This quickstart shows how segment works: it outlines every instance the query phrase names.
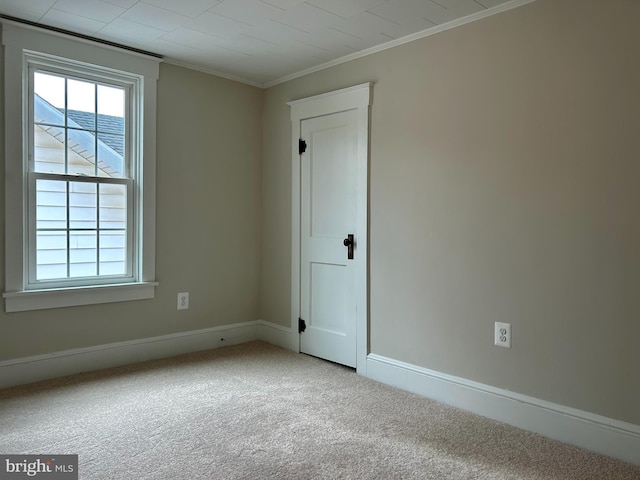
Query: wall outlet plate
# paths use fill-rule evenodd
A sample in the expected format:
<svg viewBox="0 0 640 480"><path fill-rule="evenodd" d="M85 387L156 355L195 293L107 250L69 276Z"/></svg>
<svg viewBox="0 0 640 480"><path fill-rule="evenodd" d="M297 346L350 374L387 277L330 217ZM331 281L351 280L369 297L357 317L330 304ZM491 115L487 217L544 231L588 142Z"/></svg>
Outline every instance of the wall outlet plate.
<svg viewBox="0 0 640 480"><path fill-rule="evenodd" d="M185 310L189 308L189 293L187 292L182 292L177 294L177 309L180 310Z"/></svg>
<svg viewBox="0 0 640 480"><path fill-rule="evenodd" d="M511 348L511 324L499 322L495 322L494 333L494 345L507 348Z"/></svg>

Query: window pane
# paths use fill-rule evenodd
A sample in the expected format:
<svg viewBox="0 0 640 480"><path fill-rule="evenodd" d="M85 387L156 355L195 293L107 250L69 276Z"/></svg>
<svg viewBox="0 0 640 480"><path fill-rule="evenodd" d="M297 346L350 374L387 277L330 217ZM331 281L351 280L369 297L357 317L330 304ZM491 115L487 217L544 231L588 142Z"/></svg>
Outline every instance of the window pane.
<svg viewBox="0 0 640 480"><path fill-rule="evenodd" d="M97 221L97 184L93 183L79 182L69 182L69 211L70 229L77 229L82 228L91 229L95 229Z"/></svg>
<svg viewBox="0 0 640 480"><path fill-rule="evenodd" d="M96 84L92 82L82 81L69 79L67 84L68 94L67 116L68 115L69 126L80 126L85 129L95 131L96 127Z"/></svg>
<svg viewBox="0 0 640 480"><path fill-rule="evenodd" d="M34 171L46 173L65 173L64 138L64 128L57 127L34 125Z"/></svg>
<svg viewBox="0 0 640 480"><path fill-rule="evenodd" d="M51 125L64 125L65 97L65 78L40 72L34 72L34 116L36 123L45 123Z"/></svg>
<svg viewBox="0 0 640 480"><path fill-rule="evenodd" d="M97 235L95 231L89 232L77 232L72 231L70 234L70 242L69 257L70 261L69 270L69 277L97 276Z"/></svg>
<svg viewBox="0 0 640 480"><path fill-rule="evenodd" d="M124 178L124 161L123 157L124 147L124 137L119 135L107 134L98 133L98 159L99 175L117 178Z"/></svg>
<svg viewBox="0 0 640 480"><path fill-rule="evenodd" d="M100 275L122 275L126 273L126 232L120 231L118 232L102 232L100 235Z"/></svg>
<svg viewBox="0 0 640 480"><path fill-rule="evenodd" d="M100 210L99 208L100 219L99 225L101 229L119 229L123 230L127 228L126 219L127 191L125 185L118 185L100 184Z"/></svg>
<svg viewBox="0 0 640 480"><path fill-rule="evenodd" d="M66 193L67 183L64 181L42 180L38 179L36 182L36 226L38 229L67 228L67 216Z"/></svg>
<svg viewBox="0 0 640 480"><path fill-rule="evenodd" d="M124 148L125 120L124 116L125 108L125 90L121 88L98 85L98 175L112 177L121 178L125 177L124 158Z"/></svg>
<svg viewBox="0 0 640 480"><path fill-rule="evenodd" d="M112 150L121 157L125 156L124 155L124 136L115 134L103 133L99 133L98 136L99 140L106 146Z"/></svg>
<svg viewBox="0 0 640 480"><path fill-rule="evenodd" d="M67 121L67 126L71 128L79 129L94 132L96 128L96 117L95 113L69 109L67 113L68 116Z"/></svg>
<svg viewBox="0 0 640 480"><path fill-rule="evenodd" d="M74 175L78 175L95 176L95 137L93 133L85 131L69 129L67 142L68 148L68 166L67 173Z"/></svg>
<svg viewBox="0 0 640 480"><path fill-rule="evenodd" d="M37 269L36 276L37 280L47 280L67 277L67 241L66 232L39 232L36 237L36 257Z"/></svg>
<svg viewBox="0 0 640 480"><path fill-rule="evenodd" d="M108 132L123 135L124 131L125 91L121 88L98 85L98 131L103 132Z"/></svg>

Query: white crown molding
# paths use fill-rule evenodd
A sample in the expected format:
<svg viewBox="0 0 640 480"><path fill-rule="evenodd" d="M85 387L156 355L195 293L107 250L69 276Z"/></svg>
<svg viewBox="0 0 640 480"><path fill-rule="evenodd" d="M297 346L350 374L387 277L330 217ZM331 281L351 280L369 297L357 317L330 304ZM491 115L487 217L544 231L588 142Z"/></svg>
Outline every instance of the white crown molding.
<svg viewBox="0 0 640 480"><path fill-rule="evenodd" d="M272 81L264 83L261 88L269 88L309 74L324 70L344 63L374 54L445 31L491 16L534 2L536 0L513 0L464 17L432 27L401 38L397 39L351 54L339 58L298 72L293 73Z"/></svg>

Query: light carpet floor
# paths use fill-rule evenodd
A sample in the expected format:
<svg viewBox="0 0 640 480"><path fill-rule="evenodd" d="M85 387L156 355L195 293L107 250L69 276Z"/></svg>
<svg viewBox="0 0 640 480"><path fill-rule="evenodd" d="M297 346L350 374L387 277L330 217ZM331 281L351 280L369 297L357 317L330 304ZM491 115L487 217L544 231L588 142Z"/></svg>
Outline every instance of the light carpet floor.
<svg viewBox="0 0 640 480"><path fill-rule="evenodd" d="M501 479L570 479L581 480L640 479L640 467L582 450L420 397L358 376L352 370L260 342L251 343L0 390L0 454L79 454L80 479Z"/></svg>

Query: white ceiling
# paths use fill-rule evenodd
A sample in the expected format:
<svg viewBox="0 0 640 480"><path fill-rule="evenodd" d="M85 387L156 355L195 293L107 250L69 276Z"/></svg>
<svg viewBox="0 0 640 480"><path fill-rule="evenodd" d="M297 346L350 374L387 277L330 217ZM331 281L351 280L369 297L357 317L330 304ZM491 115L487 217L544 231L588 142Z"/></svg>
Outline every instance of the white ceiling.
<svg viewBox="0 0 640 480"><path fill-rule="evenodd" d="M531 0L0 0L0 13L17 18L82 34L159 54L171 62L259 86L269 86L289 78L395 45L521 5Z"/></svg>

